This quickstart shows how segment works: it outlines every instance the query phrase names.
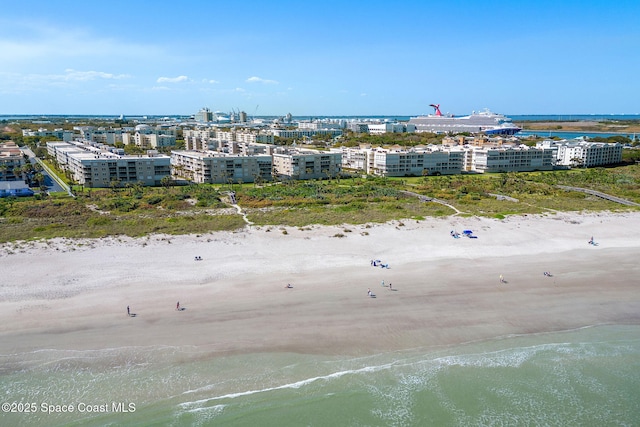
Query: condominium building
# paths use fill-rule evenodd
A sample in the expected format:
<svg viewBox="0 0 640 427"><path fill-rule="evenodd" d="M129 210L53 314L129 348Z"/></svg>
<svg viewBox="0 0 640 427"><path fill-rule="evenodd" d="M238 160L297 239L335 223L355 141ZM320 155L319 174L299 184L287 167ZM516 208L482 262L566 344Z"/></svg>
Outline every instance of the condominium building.
<svg viewBox="0 0 640 427"><path fill-rule="evenodd" d="M367 129L370 134L400 133L413 133L416 131L416 127L414 124L406 123L391 123L386 122L382 123L370 123L367 125Z"/></svg>
<svg viewBox="0 0 640 427"><path fill-rule="evenodd" d="M331 137L341 136L343 132L341 129L319 129L315 130L309 129L298 129L294 130L286 129L271 129L270 131L272 135L283 138L297 138L312 137L316 135L323 135Z"/></svg>
<svg viewBox="0 0 640 427"><path fill-rule="evenodd" d="M342 170L341 164L342 154L338 152L321 152L313 150L288 149L282 148L272 154L274 174L281 178L290 179L319 179L338 176Z"/></svg>
<svg viewBox="0 0 640 427"><path fill-rule="evenodd" d="M235 152L229 147L232 142L250 144L261 143L274 144L274 135L255 131L244 130L221 130L213 128L207 128L205 129L183 130L183 134L186 150L211 150L216 151Z"/></svg>
<svg viewBox="0 0 640 427"><path fill-rule="evenodd" d="M23 136L27 136L46 137L50 136L62 141L68 141L73 140L74 132L70 130L59 129L49 130L41 128L36 131L29 129L23 129L22 132Z"/></svg>
<svg viewBox="0 0 640 427"><path fill-rule="evenodd" d="M79 131L81 139L111 145L113 145L117 142L123 142L123 128L113 128L109 129L101 128L96 128L92 126L80 126L73 128Z"/></svg>
<svg viewBox="0 0 640 427"><path fill-rule="evenodd" d="M442 146L433 146L417 147L409 149L395 148L373 148L369 147L357 148L343 148L334 150L342 152L342 167L358 170L368 174L396 177L401 176L419 176L427 174L458 174L462 172L465 155L465 151L459 148L453 149L446 149Z"/></svg>
<svg viewBox="0 0 640 427"><path fill-rule="evenodd" d="M12 181L23 180L22 166L26 163L23 154L17 145L12 141L8 141L0 144L0 181Z"/></svg>
<svg viewBox="0 0 640 427"><path fill-rule="evenodd" d="M298 122L298 129L303 130L309 130L332 129L343 129L345 126L345 122L341 120L314 120L312 121L302 121Z"/></svg>
<svg viewBox="0 0 640 427"><path fill-rule="evenodd" d="M150 186L160 185L163 178L171 175L171 157L164 155L160 155L154 151L149 151L147 155L125 155L110 151L77 141L71 143L55 142L48 142L47 147L49 154L55 157L61 167L69 171L76 182L90 188L110 187L115 183L120 186L129 183L139 183Z"/></svg>
<svg viewBox="0 0 640 427"><path fill-rule="evenodd" d="M555 150L550 148L534 147L523 145L512 146L502 145L500 146L494 146L466 147L471 153L470 159L471 163L467 170L484 173L485 172L516 172L553 170L555 163Z"/></svg>
<svg viewBox="0 0 640 427"><path fill-rule="evenodd" d="M210 140L215 139L216 134L216 130L211 128L200 128L198 129L187 129L183 130L183 136L186 150L206 150L211 149L209 142Z"/></svg>
<svg viewBox="0 0 640 427"><path fill-rule="evenodd" d="M147 125L137 125L134 132L126 132L122 134L122 141L125 145L132 144L145 149L154 149L173 146L176 144L177 129L173 128L159 127L153 128Z"/></svg>
<svg viewBox="0 0 640 427"><path fill-rule="evenodd" d="M556 141L546 140L538 143L537 146L551 148L557 151L557 165L577 167L593 167L620 163L622 159L623 146L618 143L588 142L580 139L570 140Z"/></svg>
<svg viewBox="0 0 640 427"><path fill-rule="evenodd" d="M394 177L405 176L438 175L460 174L464 171L469 172L497 172L520 171L552 170L555 163L555 153L554 149L529 147L522 145L518 146L504 145L492 146L431 145L409 148L373 148L369 147L353 148L342 148L333 150L342 152L342 164L344 168L352 169L369 174Z"/></svg>
<svg viewBox="0 0 640 427"><path fill-rule="evenodd" d="M171 160L174 177L187 179L196 183L201 183L254 182L258 180L272 180L272 157L268 155L261 155L247 156L209 151L175 150L171 154Z"/></svg>

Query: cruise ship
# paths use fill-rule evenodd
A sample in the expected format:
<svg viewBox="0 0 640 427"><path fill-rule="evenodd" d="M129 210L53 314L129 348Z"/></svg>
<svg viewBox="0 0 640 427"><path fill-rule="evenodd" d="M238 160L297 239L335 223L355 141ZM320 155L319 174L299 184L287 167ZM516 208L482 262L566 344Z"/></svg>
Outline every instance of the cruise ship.
<svg viewBox="0 0 640 427"><path fill-rule="evenodd" d="M410 118L409 123L416 125L416 132L424 132L452 134L465 132L472 133L484 133L490 135L513 135L522 130L512 123L511 119L501 114L497 114L487 110L480 112L474 112L470 115L466 116L442 115L439 104L430 104L434 109L435 113L430 115L414 117Z"/></svg>

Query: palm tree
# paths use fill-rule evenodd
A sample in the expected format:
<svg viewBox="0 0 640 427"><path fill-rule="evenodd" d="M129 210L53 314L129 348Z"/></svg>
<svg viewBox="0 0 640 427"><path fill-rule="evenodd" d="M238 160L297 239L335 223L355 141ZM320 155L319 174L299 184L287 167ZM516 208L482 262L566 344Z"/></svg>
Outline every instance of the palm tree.
<svg viewBox="0 0 640 427"><path fill-rule="evenodd" d="M20 176L24 179L22 169L20 166L15 166L13 169L13 173L16 178L17 179L19 175Z"/></svg>
<svg viewBox="0 0 640 427"><path fill-rule="evenodd" d="M39 185L40 185L44 184L45 178L44 174L43 174L39 172L35 174L33 180Z"/></svg>

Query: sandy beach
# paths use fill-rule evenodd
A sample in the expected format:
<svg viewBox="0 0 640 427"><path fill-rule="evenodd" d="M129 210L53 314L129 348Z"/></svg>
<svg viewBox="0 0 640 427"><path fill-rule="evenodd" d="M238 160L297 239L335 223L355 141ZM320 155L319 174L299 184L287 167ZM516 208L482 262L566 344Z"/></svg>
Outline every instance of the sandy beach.
<svg viewBox="0 0 640 427"><path fill-rule="evenodd" d="M221 232L195 236L152 236L136 239L124 237L82 241L61 240L6 244L0 247L1 290L0 295L0 353L14 354L47 349L87 350L133 346L193 346L214 356L218 354L289 351L296 353L365 355L377 352L443 346L510 335L564 330L604 324L640 324L640 291L638 287L640 243L633 230L640 230L640 212L509 217L505 220L455 217L374 225L304 228L254 227L235 232ZM450 231L473 230L477 238L452 238ZM380 260L390 268L373 267L370 260ZM592 235L597 245L587 244ZM367 297L369 287L376 297ZM127 316L127 305L135 316ZM175 310L178 300L183 310Z"/></svg>

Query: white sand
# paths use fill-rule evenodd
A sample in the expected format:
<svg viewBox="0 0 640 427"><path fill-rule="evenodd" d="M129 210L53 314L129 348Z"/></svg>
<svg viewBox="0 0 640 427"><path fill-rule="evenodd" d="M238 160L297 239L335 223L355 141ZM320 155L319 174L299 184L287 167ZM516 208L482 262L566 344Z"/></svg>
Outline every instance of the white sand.
<svg viewBox="0 0 640 427"><path fill-rule="evenodd" d="M194 236L158 236L75 241L60 239L47 242L5 244L0 249L0 354L50 349L87 349L166 345L194 346L214 353L268 351L356 354L459 343L505 335L562 330L598 324L640 324L640 238L640 212L619 214L604 213L511 217L505 220L455 217L366 226L288 228L264 227ZM451 238L449 230L472 229L478 238ZM370 266L371 258L390 264L389 270ZM137 317L126 316L127 304ZM586 243L592 235L599 246ZM378 297L366 297L369 287ZM185 310L175 311L177 300ZM543 271L550 271L554 276L545 278ZM498 283L501 273L508 283ZM394 290L380 284L392 282ZM193 261L197 254L204 260Z"/></svg>

